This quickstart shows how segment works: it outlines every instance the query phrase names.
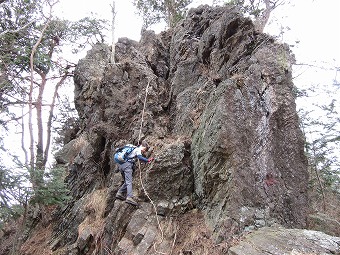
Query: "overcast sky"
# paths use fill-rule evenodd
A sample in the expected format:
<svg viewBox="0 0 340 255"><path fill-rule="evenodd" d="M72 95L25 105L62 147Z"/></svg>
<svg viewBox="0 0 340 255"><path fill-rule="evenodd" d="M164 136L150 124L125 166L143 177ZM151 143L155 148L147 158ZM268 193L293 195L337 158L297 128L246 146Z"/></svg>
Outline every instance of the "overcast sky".
<svg viewBox="0 0 340 255"><path fill-rule="evenodd" d="M340 0L301 0L297 1L290 1L294 3L283 7L281 6L274 11L268 27L266 31L271 34L278 35L281 24L285 32L281 40L295 46L291 49L297 55L297 59L299 63L319 61L330 63L340 66L340 50L338 50L340 43L340 32L338 28L340 24L339 12L340 10ZM113 0L99 0L95 1L89 0L61 0L58 6L58 13L62 13L66 18L76 20L89 15L91 12L96 14L100 17L111 21L112 17L111 6ZM127 37L134 40L139 40L142 23L141 18L136 15L132 0L115 0L116 5L115 40L121 37ZM194 0L191 6L195 7L201 4L212 4L213 0ZM165 27L161 25L156 28L156 32L161 32Z"/></svg>

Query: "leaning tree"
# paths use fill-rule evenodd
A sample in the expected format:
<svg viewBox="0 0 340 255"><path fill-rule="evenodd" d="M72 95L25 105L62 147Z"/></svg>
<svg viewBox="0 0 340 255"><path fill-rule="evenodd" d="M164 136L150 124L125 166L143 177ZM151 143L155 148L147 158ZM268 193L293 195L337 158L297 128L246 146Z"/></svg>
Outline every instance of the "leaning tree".
<svg viewBox="0 0 340 255"><path fill-rule="evenodd" d="M1 17L0 24L0 90L1 126L3 130L9 129L12 134L14 130L21 134L21 146L23 158L17 167L27 169L29 173L29 180L32 184L34 195L39 194L38 190L44 188L45 182L44 177L50 151L53 121L55 120L55 110L60 89L69 82L76 64L74 63L72 53L76 53L87 46L104 41L103 33L106 28L106 21L89 17L73 22L57 18L52 12L59 0L38 0L34 1L18 0L6 0L0 4L0 13Z"/></svg>

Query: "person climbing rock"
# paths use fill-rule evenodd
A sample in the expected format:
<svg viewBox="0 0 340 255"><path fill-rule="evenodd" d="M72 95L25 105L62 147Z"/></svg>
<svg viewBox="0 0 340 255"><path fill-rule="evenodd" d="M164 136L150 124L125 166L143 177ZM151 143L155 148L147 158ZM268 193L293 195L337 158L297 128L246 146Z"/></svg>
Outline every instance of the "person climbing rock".
<svg viewBox="0 0 340 255"><path fill-rule="evenodd" d="M138 204L133 197L133 185L132 187L133 179L133 173L137 159L141 160L141 161L149 163L155 159L151 157L147 158L142 155L149 149L149 145L145 140L139 146L127 145L121 148L121 153L125 153L122 160L117 160L119 157L118 153L115 154L115 160L118 164L118 169L121 173L124 179L123 185L121 186L116 194L116 198L125 201L125 202L133 205L138 206Z"/></svg>

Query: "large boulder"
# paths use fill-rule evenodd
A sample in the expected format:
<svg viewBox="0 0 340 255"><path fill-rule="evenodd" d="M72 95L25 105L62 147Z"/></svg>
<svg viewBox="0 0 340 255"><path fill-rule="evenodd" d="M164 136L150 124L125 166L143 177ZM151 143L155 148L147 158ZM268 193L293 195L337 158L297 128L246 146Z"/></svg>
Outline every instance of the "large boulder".
<svg viewBox="0 0 340 255"><path fill-rule="evenodd" d="M275 255L288 254L308 254L312 255L323 254L323 255L330 254L340 254L340 237L330 236L321 232L309 230L293 229L271 228L265 227L246 236L245 240L241 240L239 244L229 249L228 255L254 255L271 254Z"/></svg>

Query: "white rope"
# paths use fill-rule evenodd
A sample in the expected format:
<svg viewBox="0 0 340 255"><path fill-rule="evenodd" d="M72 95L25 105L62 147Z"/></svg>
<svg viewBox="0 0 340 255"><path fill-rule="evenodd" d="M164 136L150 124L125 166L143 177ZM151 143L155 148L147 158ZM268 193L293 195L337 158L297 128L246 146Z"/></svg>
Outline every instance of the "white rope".
<svg viewBox="0 0 340 255"><path fill-rule="evenodd" d="M155 214L159 230L160 230L161 234L161 238L160 242L157 243L160 244L162 243L164 238L164 234L160 223L159 218L157 214L157 210L156 206L153 201L150 197L144 186L142 178L140 161L138 161L139 173L139 177L142 188L145 194L149 200L153 207ZM146 88L145 95L144 103L142 112L141 121L140 127L138 140L138 144L140 144L141 135L143 124L145 111L146 105L147 100L148 90L151 80L149 80ZM156 253L162 254L166 255L167 254L156 250L156 241L153 246ZM154 163L152 163L151 168L153 164Z"/></svg>
<svg viewBox="0 0 340 255"><path fill-rule="evenodd" d="M144 119L144 115L145 111L147 98L149 85L150 85L151 80L149 80L146 88L144 101L142 113L140 127L138 139L138 144L140 143L142 128L143 123Z"/></svg>

